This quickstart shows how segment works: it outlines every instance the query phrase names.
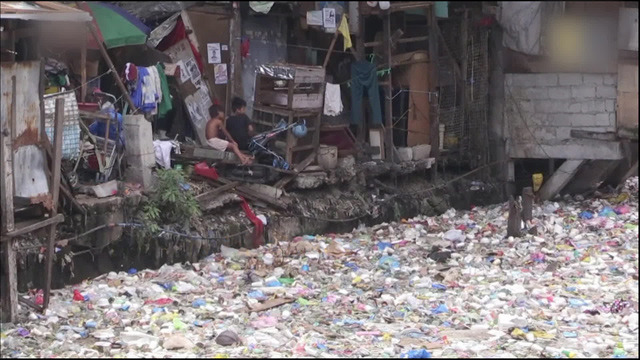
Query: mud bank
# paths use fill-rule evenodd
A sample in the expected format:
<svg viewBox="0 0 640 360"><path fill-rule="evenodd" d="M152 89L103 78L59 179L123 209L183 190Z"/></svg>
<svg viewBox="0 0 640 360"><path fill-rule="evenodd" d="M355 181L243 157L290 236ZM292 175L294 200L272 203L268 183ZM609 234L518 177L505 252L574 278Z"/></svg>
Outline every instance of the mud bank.
<svg viewBox="0 0 640 360"><path fill-rule="evenodd" d="M277 212L257 204L252 206L256 213L265 215L269 221L262 239L268 242L286 241L298 235L348 232L360 225L370 226L385 222L392 222L422 214L430 216L438 215L450 208L468 209L472 206L486 205L502 201L498 187L491 184L479 184L464 180L448 183L446 176L435 182L426 180L423 176L414 175L398 180L396 184L392 179L382 179L378 184L369 186L339 185L326 186L316 189L290 193L290 209L286 212ZM253 226L237 204L232 203L219 210L206 213L195 223L191 224L191 231L186 231L181 226L167 225L164 229L207 239L193 238L168 233L149 240L141 240L130 226L106 230L110 235L118 234L119 239L105 245L104 233L91 242L84 241L83 245L95 244L93 250L80 246L68 246L56 253L52 285L54 289L81 282L111 271L126 271L130 269L157 268L165 263L194 262L218 250L220 245L251 248L254 240ZM32 251L23 253L19 260L19 292L43 287L44 262L43 257Z"/></svg>

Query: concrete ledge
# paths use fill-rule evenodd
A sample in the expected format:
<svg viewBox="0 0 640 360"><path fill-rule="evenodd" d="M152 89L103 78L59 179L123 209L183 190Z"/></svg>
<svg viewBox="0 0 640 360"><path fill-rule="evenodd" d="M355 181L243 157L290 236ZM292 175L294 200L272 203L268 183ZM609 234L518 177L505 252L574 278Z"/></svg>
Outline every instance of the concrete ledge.
<svg viewBox="0 0 640 360"><path fill-rule="evenodd" d="M556 144L544 143L539 145L534 142L516 142L510 143L508 153L511 158L524 158L545 159L550 158L584 160L619 160L623 158L623 154L620 142L603 141L599 140L576 139L574 140L566 140Z"/></svg>

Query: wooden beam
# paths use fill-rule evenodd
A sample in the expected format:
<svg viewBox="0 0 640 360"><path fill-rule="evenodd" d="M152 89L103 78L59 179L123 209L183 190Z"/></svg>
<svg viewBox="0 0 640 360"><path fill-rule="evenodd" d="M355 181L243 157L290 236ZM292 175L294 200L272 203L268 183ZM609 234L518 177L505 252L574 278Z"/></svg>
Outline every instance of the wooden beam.
<svg viewBox="0 0 640 360"><path fill-rule="evenodd" d="M243 92L242 89L242 80L241 76L242 70L242 59L240 55L241 51L242 20L240 12L240 6L239 2L235 1L232 4L233 17L230 20L230 57L231 69L230 73L231 77L230 86L230 96L228 96L228 104L232 97L237 96L242 97Z"/></svg>
<svg viewBox="0 0 640 360"><path fill-rule="evenodd" d="M58 214L52 218L48 218L41 221L32 221L22 222L16 223L15 229L11 232L2 235L1 240L2 242L6 241L11 238L26 234L35 231L52 224L56 224L64 221L64 215Z"/></svg>
<svg viewBox="0 0 640 360"><path fill-rule="evenodd" d="M427 24L429 24L428 41L430 66L429 64L430 74L430 79L429 83L430 87L429 91L435 94L438 88L438 66L439 52L437 32L437 19L435 13L435 8L431 7L428 12ZM439 134L438 98L429 96L430 110L430 134L431 156L437 159L440 153ZM435 178L437 175L437 161L433 171Z"/></svg>
<svg viewBox="0 0 640 360"><path fill-rule="evenodd" d="M416 37L402 38L397 40L396 42L399 43L410 43L414 42L425 41L429 39L429 36L419 36L421 37ZM379 46L383 44L383 42L379 41L373 41L375 42L370 42L364 43L365 48L366 47L372 47Z"/></svg>
<svg viewBox="0 0 640 360"><path fill-rule="evenodd" d="M138 109L134 105L133 101L113 64L104 46L98 37L97 32L92 22L88 22L87 25L94 39L98 45L102 56L111 71L120 91L121 91L131 109L132 114L136 114Z"/></svg>
<svg viewBox="0 0 640 360"><path fill-rule="evenodd" d="M18 303L17 280L17 272L16 253L14 247L15 240L11 238L2 244L3 252L2 264L6 278L2 282L2 289L1 298L2 306L2 317L1 321L4 323L15 323L17 319L18 311L17 307Z"/></svg>
<svg viewBox="0 0 640 360"><path fill-rule="evenodd" d="M529 221L533 219L532 210L533 210L534 194L532 187L525 187L522 192L522 220Z"/></svg>
<svg viewBox="0 0 640 360"><path fill-rule="evenodd" d="M540 200L544 201L553 199L571 180L586 160L566 160L552 176L544 182L539 192Z"/></svg>
<svg viewBox="0 0 640 360"><path fill-rule="evenodd" d="M393 121L392 117L393 112L392 103L392 73L388 74L386 89L385 94L385 146L386 160L390 162L395 162L393 138ZM392 64L391 46L390 13L388 10L383 18L383 39L386 56L385 60L387 64Z"/></svg>
<svg viewBox="0 0 640 360"><path fill-rule="evenodd" d="M0 184L2 192L1 199L1 212L2 220L1 234L5 234L14 230L14 206L13 202L14 190L13 165L13 130L17 115L16 104L16 77L12 75L11 82L11 107L10 118L5 121L0 136L0 149L2 154L0 160Z"/></svg>
<svg viewBox="0 0 640 360"><path fill-rule="evenodd" d="M512 237L521 237L521 221L522 223L521 214L521 206L517 203L512 195L511 195L509 199L509 208L508 221L507 236Z"/></svg>
<svg viewBox="0 0 640 360"><path fill-rule="evenodd" d="M87 86L86 87L87 80L87 50L86 41L81 41L80 55L81 77L81 95L80 102L86 102Z"/></svg>
<svg viewBox="0 0 640 360"><path fill-rule="evenodd" d="M307 158L295 166L294 167L295 174L291 176L284 177L274 184L275 188L281 189L285 186L291 181L301 172L315 160L316 154L315 149L311 154L307 156Z"/></svg>
<svg viewBox="0 0 640 360"><path fill-rule="evenodd" d="M52 218L56 216L60 185L61 169L64 122L64 106L65 100L62 98L57 98L55 106L54 129L53 158L51 188L53 205L51 215ZM47 309L50 298L51 283L53 268L53 261L55 245L56 224L51 224L50 229L47 250L46 262L45 283L43 309Z"/></svg>

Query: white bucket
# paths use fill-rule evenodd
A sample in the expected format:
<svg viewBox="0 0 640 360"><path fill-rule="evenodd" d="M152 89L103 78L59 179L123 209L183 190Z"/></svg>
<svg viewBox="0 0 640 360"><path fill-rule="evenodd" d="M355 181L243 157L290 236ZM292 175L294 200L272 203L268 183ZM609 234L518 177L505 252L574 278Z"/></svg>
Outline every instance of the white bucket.
<svg viewBox="0 0 640 360"><path fill-rule="evenodd" d="M320 145L318 152L317 159L318 163L323 169L327 170L331 170L337 168L338 158L338 150L336 146Z"/></svg>

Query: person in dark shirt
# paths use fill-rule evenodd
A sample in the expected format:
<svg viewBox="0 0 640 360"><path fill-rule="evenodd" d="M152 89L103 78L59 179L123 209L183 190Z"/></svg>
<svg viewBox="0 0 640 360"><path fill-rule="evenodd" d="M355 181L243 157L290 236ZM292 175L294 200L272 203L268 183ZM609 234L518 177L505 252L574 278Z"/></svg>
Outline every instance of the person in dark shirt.
<svg viewBox="0 0 640 360"><path fill-rule="evenodd" d="M234 97L231 103L232 115L227 118L226 123L226 129L237 143L240 150L247 151L250 139L254 134L254 128L249 117L245 114L246 110L246 101L238 97Z"/></svg>

